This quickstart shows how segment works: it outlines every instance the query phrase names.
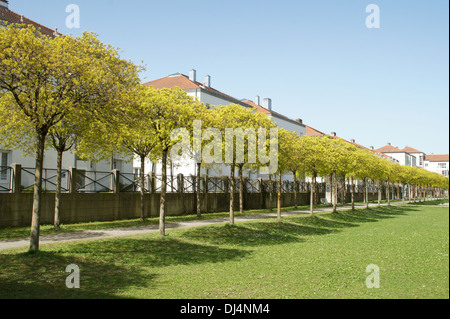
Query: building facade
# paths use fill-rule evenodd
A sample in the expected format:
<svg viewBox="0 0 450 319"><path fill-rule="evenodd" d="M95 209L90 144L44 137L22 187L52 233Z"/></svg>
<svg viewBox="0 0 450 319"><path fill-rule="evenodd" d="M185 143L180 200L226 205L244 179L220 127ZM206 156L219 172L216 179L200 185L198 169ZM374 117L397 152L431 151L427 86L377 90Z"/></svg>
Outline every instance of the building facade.
<svg viewBox="0 0 450 319"><path fill-rule="evenodd" d="M449 177L449 155L447 154L445 155L426 155L425 157L424 164L424 168L429 171L440 174L444 176Z"/></svg>
<svg viewBox="0 0 450 319"><path fill-rule="evenodd" d="M272 100L268 98L263 100L264 106L260 105L260 98L256 97L255 101L237 99L212 87L211 82L211 76L207 75L204 78L204 82L197 81L197 71L192 69L187 76L181 73L176 73L169 76L142 84L146 86L151 86L157 89L178 87L184 90L187 94L210 108L218 106L225 106L233 104L237 104L249 108L254 108L259 112L267 114L277 126L293 131L302 136L306 134L306 128L300 121L296 121L289 118L272 110ZM193 159L189 159L182 162L170 163L169 171L169 175L175 176L179 174L186 176L196 174L197 165ZM216 165L207 169L202 169L200 173L212 176L229 176L230 172L229 167L225 165ZM145 174L152 172L159 175L161 171L161 165L147 160ZM259 174L258 172L245 172L246 176L253 178L264 178L269 176ZM140 164L138 159L135 159L134 164L136 173L140 172ZM291 180L293 176L285 175L282 180Z"/></svg>

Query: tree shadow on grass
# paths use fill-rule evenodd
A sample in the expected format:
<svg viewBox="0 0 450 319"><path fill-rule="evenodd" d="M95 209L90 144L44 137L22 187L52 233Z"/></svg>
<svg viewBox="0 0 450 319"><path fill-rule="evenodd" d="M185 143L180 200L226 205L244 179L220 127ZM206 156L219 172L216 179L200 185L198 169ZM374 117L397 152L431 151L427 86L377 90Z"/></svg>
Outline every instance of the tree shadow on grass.
<svg viewBox="0 0 450 319"><path fill-rule="evenodd" d="M337 213L331 213L327 215L327 218L337 221L349 222L353 223L376 222L380 220L394 218L401 216L406 215L408 211L412 211L409 207L397 206L391 206L389 207L384 206L380 207L365 209L360 209L353 211L340 211Z"/></svg>
<svg viewBox="0 0 450 319"><path fill-rule="evenodd" d="M243 258L250 254L251 251L221 248L216 246L204 245L186 242L178 239L165 238L149 239L127 238L121 238L117 239L92 242L84 245L70 246L64 250L73 253L82 254L91 253L104 261L112 263L119 261L123 265L131 264L134 265L141 265L145 267L163 267L175 265L187 265L194 264L224 262L228 260Z"/></svg>
<svg viewBox="0 0 450 319"><path fill-rule="evenodd" d="M93 242L78 244L60 245L43 249L35 254L24 253L20 254L0 254L0 299L109 299L118 298L118 291L133 287L151 289L155 287L155 280L158 275L152 272L152 268L164 267L174 265L182 265L223 262L229 260L243 258L251 253L251 251L232 249L227 249L211 246L188 243L171 239L143 239L123 238L111 240L101 240ZM80 289L70 289L66 287L66 278L71 274L64 271L69 264L76 264L80 269Z"/></svg>
<svg viewBox="0 0 450 319"><path fill-rule="evenodd" d="M111 299L116 298L115 291L128 286L132 283L136 285L143 285L154 279L155 275L147 277L145 282L138 272L133 272L123 267L95 260L90 260L74 255L62 255L58 253L41 251L34 254L27 253L6 255L0 254L0 262L1 266L0 275L0 298L17 299ZM69 264L76 264L80 269L80 289L70 289L66 287L66 278L71 274L64 271Z"/></svg>
<svg viewBox="0 0 450 319"><path fill-rule="evenodd" d="M201 227L185 231L183 236L193 240L204 241L212 244L219 245L224 244L228 245L249 246L261 246L300 242L304 240L303 236L328 234L335 230L300 225L287 222L251 222L245 224L216 226Z"/></svg>
<svg viewBox="0 0 450 319"><path fill-rule="evenodd" d="M356 227L359 225L348 222L336 220L332 220L322 217L316 216L298 216L285 218L290 222L297 224L304 225L312 227L318 227L328 229L337 229L335 230L342 229L348 227Z"/></svg>
<svg viewBox="0 0 450 319"><path fill-rule="evenodd" d="M385 219L395 218L401 216L406 215L408 211L416 210L408 207L398 206L393 206L387 207L383 206L381 207L365 209L339 211L336 213L329 213L318 216L310 217L299 217L291 221L303 224L307 224L329 228L358 227L361 223L376 222Z"/></svg>
<svg viewBox="0 0 450 319"><path fill-rule="evenodd" d="M408 207L395 206L387 207L382 207L378 208L362 209L353 211L349 210L339 211L336 213L329 213L311 216L292 216L285 219L287 221L299 225L304 225L316 228L317 229L325 229L331 231L338 231L348 227L359 227L362 223L376 222L384 219L395 218L407 214L408 211L415 210Z"/></svg>

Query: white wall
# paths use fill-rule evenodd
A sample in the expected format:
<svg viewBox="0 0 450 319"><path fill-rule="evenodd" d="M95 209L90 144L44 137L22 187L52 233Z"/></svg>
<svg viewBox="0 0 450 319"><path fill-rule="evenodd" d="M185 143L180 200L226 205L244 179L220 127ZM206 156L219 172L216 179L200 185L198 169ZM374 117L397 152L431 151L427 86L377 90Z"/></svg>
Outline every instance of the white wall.
<svg viewBox="0 0 450 319"><path fill-rule="evenodd" d="M435 162L425 161L424 164L424 168L429 171L443 175L449 177L449 162Z"/></svg>
<svg viewBox="0 0 450 319"><path fill-rule="evenodd" d="M305 126L299 124L295 124L289 121L273 116L272 115L272 120L275 124L281 128L285 128L284 129L296 132L299 136L303 136L306 134L306 130Z"/></svg>
<svg viewBox="0 0 450 319"><path fill-rule="evenodd" d="M415 165L413 166L422 167L423 167L424 163L425 154L423 153L409 153L411 156L415 158ZM420 159L422 156L422 164L420 164Z"/></svg>

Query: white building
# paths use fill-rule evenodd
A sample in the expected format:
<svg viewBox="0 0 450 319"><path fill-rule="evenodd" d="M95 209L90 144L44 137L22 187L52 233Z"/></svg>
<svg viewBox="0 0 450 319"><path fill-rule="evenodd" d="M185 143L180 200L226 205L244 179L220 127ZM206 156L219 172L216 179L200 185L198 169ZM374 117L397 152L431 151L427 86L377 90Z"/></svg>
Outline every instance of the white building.
<svg viewBox="0 0 450 319"><path fill-rule="evenodd" d="M216 89L211 86L211 78L209 75L205 76L203 84L197 80L197 74L196 70L190 70L189 76L179 73L173 74L166 77L145 83L144 85L153 87L157 89L178 87L182 89L189 95L211 108L215 106L224 106L232 104L237 104L248 108L253 107L265 113L280 127L297 132L300 136L305 135L306 130L304 125L300 122L288 118L278 113L272 111L272 100L268 98L264 99L264 107L260 105L260 97L256 98L255 102L247 100L240 100L235 98ZM182 163L174 163L169 169L168 174L174 176L178 174L182 174L186 176L196 174L196 164L193 159ZM202 169L200 174L207 174L211 176L229 176L229 168L224 165L218 165L209 169ZM161 166L147 161L145 174L152 172L160 175ZM135 172L138 173L140 165L139 160L134 160ZM251 173L247 172L246 175L250 175L252 178L265 177L257 173ZM291 179L290 175L286 175L282 179Z"/></svg>
<svg viewBox="0 0 450 319"><path fill-rule="evenodd" d="M448 154L446 155L426 155L425 157L424 164L424 168L429 171L433 172L449 177L449 156Z"/></svg>
<svg viewBox="0 0 450 319"><path fill-rule="evenodd" d="M403 149L400 151L410 155L416 159L412 159L413 164L414 162L415 160L415 166L423 168L424 166L424 160L426 155L425 153L414 148L408 146Z"/></svg>
<svg viewBox="0 0 450 319"><path fill-rule="evenodd" d="M375 150L374 151L378 153L382 153L391 157L397 161L400 165L407 166L418 166L417 155L420 159L420 154L424 154L422 152L415 150L413 150L418 152L412 154L406 151L406 149L401 150L397 147L392 146L390 142L387 145Z"/></svg>

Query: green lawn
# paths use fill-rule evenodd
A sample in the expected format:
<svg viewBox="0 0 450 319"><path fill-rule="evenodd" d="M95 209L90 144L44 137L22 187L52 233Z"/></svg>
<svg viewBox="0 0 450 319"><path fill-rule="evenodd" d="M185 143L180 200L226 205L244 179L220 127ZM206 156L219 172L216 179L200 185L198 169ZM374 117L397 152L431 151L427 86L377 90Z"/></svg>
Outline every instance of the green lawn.
<svg viewBox="0 0 450 319"><path fill-rule="evenodd" d="M43 246L38 254L27 254L24 249L0 253L0 298L185 298L189 299L210 298L399 298L449 298L449 208L405 205L400 207L384 207L376 209L317 214L314 218L304 215L285 217L280 224L274 219L259 220L230 226L224 224L181 230L170 230L166 239L160 239L156 234L88 242ZM66 276L65 269L68 264L77 264L81 271L81 289L68 289L65 285ZM377 264L380 268L380 289L368 289L365 284L368 264Z"/></svg>

